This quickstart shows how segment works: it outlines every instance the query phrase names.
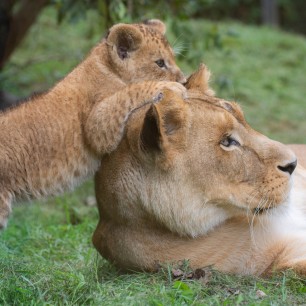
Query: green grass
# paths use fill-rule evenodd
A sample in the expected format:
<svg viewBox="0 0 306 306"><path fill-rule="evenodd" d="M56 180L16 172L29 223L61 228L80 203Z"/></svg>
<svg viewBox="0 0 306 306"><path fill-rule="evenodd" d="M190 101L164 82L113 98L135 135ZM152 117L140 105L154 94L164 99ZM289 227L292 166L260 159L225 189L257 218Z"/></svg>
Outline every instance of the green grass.
<svg viewBox="0 0 306 306"><path fill-rule="evenodd" d="M91 236L98 219L97 208L84 206L84 202L87 197L94 194L93 185L90 181L73 193L41 203L16 206L7 230L0 234L0 305L65 305L85 304L102 305L285 305L303 304L306 299L306 279L300 278L289 271L269 279L261 279L250 277L236 277L213 272L210 281L206 284L193 280L176 281L167 268L155 274L139 273L123 274L96 253L91 243ZM207 22L189 21L173 25L173 33L169 35L172 42L179 36L177 44L183 42L186 49L179 59L180 66L188 73L195 69L202 59L213 72L213 84L219 96L236 100L242 104L249 122L257 129L276 139L286 142L305 142L306 120L306 90L304 73L306 69L306 38L291 35L270 29L249 27L234 23L221 23L217 25ZM57 27L52 9L47 11L41 17L19 50L14 55L1 77L1 82L5 89L19 95L27 95L34 91L47 89L79 62L88 50L103 35L97 31L97 17L93 14L86 20L73 25L65 24ZM258 288L268 295L261 299L256 296Z"/></svg>
<svg viewBox="0 0 306 306"><path fill-rule="evenodd" d="M289 272L276 276L272 280L247 277L235 277L218 273L214 271L207 285L195 280L174 280L171 273L166 268L158 273L152 274L142 273L122 274L109 263L97 255L90 243L90 238L97 219L97 214L93 208L84 209L83 200L87 189L91 190L90 183L72 195L52 200L40 207L33 205L26 208L19 207L15 210L14 215L7 230L2 235L0 245L0 304L9 305L31 305L52 304L69 305L82 304L105 305L229 305L237 304L259 305L290 305L302 303L305 299L306 281ZM79 212L79 223L72 226L67 209L72 206ZM256 296L257 289L264 291L267 296L261 299Z"/></svg>

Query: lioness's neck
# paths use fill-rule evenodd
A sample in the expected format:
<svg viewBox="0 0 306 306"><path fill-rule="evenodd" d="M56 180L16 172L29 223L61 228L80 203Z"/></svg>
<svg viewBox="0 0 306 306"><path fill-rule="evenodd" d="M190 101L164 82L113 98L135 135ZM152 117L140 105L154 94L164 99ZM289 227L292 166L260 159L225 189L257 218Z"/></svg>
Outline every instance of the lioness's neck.
<svg viewBox="0 0 306 306"><path fill-rule="evenodd" d="M133 224L144 221L145 225L154 216L157 221L171 231L183 236L195 237L204 235L211 231L217 226L233 216L237 212L228 209L216 201L208 201L201 191L193 189L188 180L184 180L184 176L179 170L169 175L166 175L150 168L146 169L142 169L139 165L137 160L132 157L125 160L127 166L132 165L134 166L128 170L120 173L120 183L117 188L115 197L108 199L102 195L106 193L110 193L109 186L112 186L108 180L100 180L98 175L95 183L102 189L96 195L102 197L99 206L101 211L101 216L108 216L111 220L115 216L120 219L123 223L130 222L126 219L131 218ZM110 168L103 167L104 172L110 171L116 174L115 164L123 161L117 160ZM185 208L185 203L188 203L188 209ZM113 206L111 203L117 203Z"/></svg>

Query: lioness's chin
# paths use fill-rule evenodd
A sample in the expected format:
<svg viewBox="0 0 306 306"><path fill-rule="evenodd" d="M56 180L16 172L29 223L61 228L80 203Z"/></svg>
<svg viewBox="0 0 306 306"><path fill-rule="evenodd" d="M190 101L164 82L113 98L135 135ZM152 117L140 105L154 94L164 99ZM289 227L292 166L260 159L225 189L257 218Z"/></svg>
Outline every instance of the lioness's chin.
<svg viewBox="0 0 306 306"><path fill-rule="evenodd" d="M290 189L288 192L278 196L278 197L273 198L268 201L265 202L267 203L262 204L263 201L258 201L259 205L252 209L252 213L255 215L261 215L270 214L276 211L280 208L280 209L285 206L286 206L286 203L288 203L290 197L290 193L291 187L290 185Z"/></svg>
<svg viewBox="0 0 306 306"><path fill-rule="evenodd" d="M238 201L235 203L233 203L234 206L239 208L243 211L249 215L252 214L256 215L260 215L268 213L270 213L277 208L282 206L289 201L290 196L291 184L288 189L289 190L284 191L280 194L271 194L268 196L253 197L250 201L248 197L243 200L242 202Z"/></svg>
<svg viewBox="0 0 306 306"><path fill-rule="evenodd" d="M278 202L270 200L262 201L258 200L257 203L262 203L253 208L251 205L246 205L243 203L231 203L232 207L231 209L232 213L233 214L237 216L241 215L249 217L253 215L256 216L262 216L266 214L270 214L275 211L279 208L283 207L288 202L289 196L290 195L287 195L281 198L280 198Z"/></svg>

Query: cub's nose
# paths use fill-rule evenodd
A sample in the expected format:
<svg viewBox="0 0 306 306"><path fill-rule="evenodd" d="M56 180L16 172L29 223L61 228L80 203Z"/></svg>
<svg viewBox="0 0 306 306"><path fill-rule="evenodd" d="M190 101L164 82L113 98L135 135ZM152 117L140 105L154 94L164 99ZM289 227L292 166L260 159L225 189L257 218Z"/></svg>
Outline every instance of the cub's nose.
<svg viewBox="0 0 306 306"><path fill-rule="evenodd" d="M284 172L288 172L291 175L294 171L297 165L297 160L296 160L293 162L289 163L284 166L277 166L278 169Z"/></svg>

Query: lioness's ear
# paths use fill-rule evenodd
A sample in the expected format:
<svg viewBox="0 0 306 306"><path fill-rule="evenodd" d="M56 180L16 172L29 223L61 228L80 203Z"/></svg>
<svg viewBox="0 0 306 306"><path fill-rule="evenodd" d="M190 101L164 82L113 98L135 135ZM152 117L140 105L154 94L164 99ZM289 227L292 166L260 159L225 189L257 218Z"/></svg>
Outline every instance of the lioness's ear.
<svg viewBox="0 0 306 306"><path fill-rule="evenodd" d="M164 35L166 32L166 26L163 22L158 19L151 19L149 20L145 20L143 23L153 28L158 31L162 34Z"/></svg>
<svg viewBox="0 0 306 306"><path fill-rule="evenodd" d="M163 99L156 104L153 104L147 112L145 116L140 136L140 146L143 151L147 153L156 153L163 156L167 159L171 159L171 152L182 149L185 145L186 141L186 128L188 125L188 118L187 103L176 93L169 90L165 90Z"/></svg>
<svg viewBox="0 0 306 306"><path fill-rule="evenodd" d="M118 56L122 59L128 58L129 53L134 51L138 49L142 43L142 35L139 29L132 25L126 24L117 24L110 29L107 38L107 42L112 45L116 47Z"/></svg>
<svg viewBox="0 0 306 306"><path fill-rule="evenodd" d="M207 68L203 63L201 63L197 71L192 74L188 79L186 85L185 85L187 89L198 91L207 95L214 96L214 92L209 86L210 72Z"/></svg>
<svg viewBox="0 0 306 306"><path fill-rule="evenodd" d="M154 105L152 104L145 116L140 136L141 145L141 149L147 152L159 152L162 150L161 145L161 141L162 137L160 129L160 124L158 114Z"/></svg>

